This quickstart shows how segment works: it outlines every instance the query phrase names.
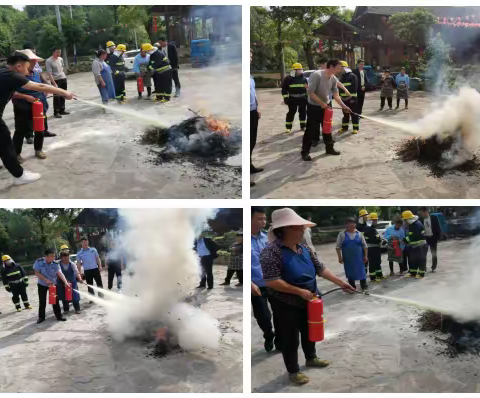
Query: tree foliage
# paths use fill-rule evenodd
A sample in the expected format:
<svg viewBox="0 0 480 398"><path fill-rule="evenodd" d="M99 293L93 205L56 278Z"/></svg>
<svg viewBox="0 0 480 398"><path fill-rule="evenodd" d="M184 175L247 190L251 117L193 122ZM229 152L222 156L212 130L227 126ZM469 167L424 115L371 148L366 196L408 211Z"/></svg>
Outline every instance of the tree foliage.
<svg viewBox="0 0 480 398"><path fill-rule="evenodd" d="M425 43L431 35L432 28L437 21L437 17L429 11L423 8L417 8L412 12L403 12L395 13L389 18L388 22L396 37L403 42L418 45Z"/></svg>

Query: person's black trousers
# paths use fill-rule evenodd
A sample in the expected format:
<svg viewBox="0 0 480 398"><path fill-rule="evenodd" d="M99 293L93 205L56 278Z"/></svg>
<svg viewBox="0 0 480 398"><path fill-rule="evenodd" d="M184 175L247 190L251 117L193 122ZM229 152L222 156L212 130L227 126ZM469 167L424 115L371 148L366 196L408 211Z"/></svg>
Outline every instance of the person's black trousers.
<svg viewBox="0 0 480 398"><path fill-rule="evenodd" d="M65 111L65 100L64 96L54 95L53 101L54 111L54 115L59 114ZM58 87L62 89L67 90L67 79L65 78L66 79L61 79L55 81Z"/></svg>
<svg viewBox="0 0 480 398"><path fill-rule="evenodd" d="M12 283L9 285L11 289L12 297L12 301L15 305L16 307L20 307L20 296L25 306L29 304L28 296L26 291L26 287L24 283L20 283Z"/></svg>
<svg viewBox="0 0 480 398"><path fill-rule="evenodd" d="M288 112L286 116L286 129L292 129L293 122L298 109L299 116L299 120L301 129L304 129L306 125L306 117L307 99L301 99L289 98L287 103L288 105Z"/></svg>
<svg viewBox="0 0 480 398"><path fill-rule="evenodd" d="M0 157L5 167L14 177L18 178L23 175L23 169L19 162L18 163L17 155L11 136L10 132L8 128L3 119L0 119Z"/></svg>
<svg viewBox="0 0 480 398"><path fill-rule="evenodd" d="M299 372L298 355L298 348L300 340L306 360L310 360L316 358L315 342L311 342L308 337L308 320L307 307L303 308L293 306L274 298L270 300L274 316L277 315L279 323L276 330L281 336L281 348L285 365L289 373L295 373Z"/></svg>
<svg viewBox="0 0 480 398"><path fill-rule="evenodd" d="M203 274L199 285L204 287L207 285L209 289L212 289L214 285L213 270L213 260L212 256L205 256L201 257L201 265L203 272Z"/></svg>
<svg viewBox="0 0 480 398"><path fill-rule="evenodd" d="M360 284L362 289L366 289L367 288L367 284L366 279L362 279L364 280L360 280ZM348 279L348 283L355 289L356 289L356 281L353 279Z"/></svg>
<svg viewBox="0 0 480 398"><path fill-rule="evenodd" d="M277 346L280 342L279 335L277 329L278 325L278 321L277 316L273 315L273 327L272 324L272 315L269 308L268 303L270 300L268 296L268 292L266 287L259 287L262 295L258 296L251 295L251 299L253 314L256 320L258 325L263 332L263 336L265 340L272 341L275 337Z"/></svg>
<svg viewBox="0 0 480 398"><path fill-rule="evenodd" d="M155 87L156 99L159 100L164 100L169 101L171 96L172 90L172 70L168 70L161 73L156 73L153 75Z"/></svg>
<svg viewBox="0 0 480 398"><path fill-rule="evenodd" d="M408 269L407 264L406 266L405 262L401 262L403 263L399 263L400 272L406 272ZM391 272L394 272L394 263L393 261L389 261L389 267ZM405 258L405 252L404 254L404 260Z"/></svg>
<svg viewBox="0 0 480 398"><path fill-rule="evenodd" d="M49 291L49 287L38 284L39 307L38 314L39 319L45 319L45 313L47 301L47 296ZM62 317L58 296L57 295L56 304L51 305L56 318L59 319Z"/></svg>
<svg viewBox="0 0 480 398"><path fill-rule="evenodd" d="M310 152L311 148L314 141L318 142L320 135L320 127L323 123L324 111L323 107L312 105L308 103L307 106L307 118L306 129L302 141L302 155L307 156ZM325 146L328 147L329 145L333 146L333 139L331 134L323 134L322 135Z"/></svg>
<svg viewBox="0 0 480 398"><path fill-rule="evenodd" d="M120 290L122 286L122 275L121 268L117 267L113 267L111 266L109 267L108 268L108 289L111 290L113 286L113 280L116 275L117 278L117 288Z"/></svg>
<svg viewBox="0 0 480 398"><path fill-rule="evenodd" d="M424 246L409 247L408 251L409 269L409 273L413 276L419 275L424 278L426 271L426 258L428 249L428 245L422 245Z"/></svg>
<svg viewBox="0 0 480 398"><path fill-rule="evenodd" d="M397 107L401 106L400 105L400 102L401 98L397 98ZM408 98L405 98L405 106L407 109L408 105Z"/></svg>
<svg viewBox="0 0 480 398"><path fill-rule="evenodd" d="M252 164L252 156L253 150L256 144L257 138L258 128L259 118L259 114L257 110L252 110L254 111L250 111L250 164Z"/></svg>
<svg viewBox="0 0 480 398"><path fill-rule="evenodd" d="M120 72L120 73L112 75L115 90L116 100L118 101L122 101L126 98L125 85L125 74L124 72Z"/></svg>
<svg viewBox="0 0 480 398"><path fill-rule="evenodd" d="M85 270L85 279L87 284L89 285L93 285L93 281L95 281L97 287L102 288L103 288L103 285L101 276L99 268L94 268L96 269ZM88 291L90 295L95 295L94 291L92 288L88 287ZM103 297L103 294L99 292L98 295L99 297Z"/></svg>
<svg viewBox="0 0 480 398"><path fill-rule="evenodd" d="M348 130L349 127L350 117L352 121L353 130L359 130L359 123L358 108L357 101L352 100L347 102L346 101L346 105L350 107L350 109L355 113L348 113L342 110L343 115L342 122L342 129Z"/></svg>
<svg viewBox="0 0 480 398"><path fill-rule="evenodd" d="M180 81L179 78L179 73L178 69L172 69L172 78L176 89L180 89L181 87Z"/></svg>
<svg viewBox="0 0 480 398"><path fill-rule="evenodd" d="M381 278L383 275L381 267L381 248L379 247L368 247L368 254L369 270L370 280L374 282L377 278Z"/></svg>
<svg viewBox="0 0 480 398"><path fill-rule="evenodd" d="M437 247L438 241L435 237L431 236L433 237L426 237L427 244L430 249L432 257L432 270L436 270L437 266ZM428 249L427 247L427 251L428 253Z"/></svg>
<svg viewBox="0 0 480 398"><path fill-rule="evenodd" d="M381 97L381 109L383 109L385 104L385 99L387 99L388 105L391 110L392 106L393 98L391 97Z"/></svg>
<svg viewBox="0 0 480 398"><path fill-rule="evenodd" d="M24 139L29 137L34 136L34 151L40 151L43 149L44 137L43 132L33 132L33 120L31 108L29 109L22 109L14 106L15 130L13 137L13 142L17 155L21 155ZM45 117L45 131L49 130L48 129L47 123Z"/></svg>
<svg viewBox="0 0 480 398"><path fill-rule="evenodd" d="M228 269L227 268L227 272L225 280L226 283L230 283L231 279L236 272L237 276L239 283L243 284L243 269L238 270Z"/></svg>
<svg viewBox="0 0 480 398"><path fill-rule="evenodd" d="M363 91L362 92L361 87L357 94L357 113L361 115L362 114L365 97L365 91Z"/></svg>

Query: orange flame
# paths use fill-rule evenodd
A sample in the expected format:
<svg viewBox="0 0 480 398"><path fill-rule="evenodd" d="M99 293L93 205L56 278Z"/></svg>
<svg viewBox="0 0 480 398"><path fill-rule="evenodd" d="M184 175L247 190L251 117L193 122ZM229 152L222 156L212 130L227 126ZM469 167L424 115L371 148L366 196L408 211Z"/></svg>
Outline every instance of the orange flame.
<svg viewBox="0 0 480 398"><path fill-rule="evenodd" d="M206 120L206 124L209 130L217 133L225 137L228 137L230 132L229 129L229 125L228 123L223 121L217 120L211 117L208 117L204 120Z"/></svg>
<svg viewBox="0 0 480 398"><path fill-rule="evenodd" d="M159 328L155 333L155 337L157 341L166 340L167 338L167 331L168 333L167 327L161 327L163 328Z"/></svg>

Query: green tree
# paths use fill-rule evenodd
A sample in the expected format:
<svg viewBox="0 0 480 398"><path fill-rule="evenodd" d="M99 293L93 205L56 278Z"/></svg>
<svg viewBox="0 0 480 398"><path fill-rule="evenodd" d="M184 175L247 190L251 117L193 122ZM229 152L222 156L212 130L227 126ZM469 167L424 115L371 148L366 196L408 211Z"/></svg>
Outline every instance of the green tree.
<svg viewBox="0 0 480 398"><path fill-rule="evenodd" d="M432 28L437 21L437 17L429 11L423 8L417 8L412 12L403 12L395 13L389 18L388 22L396 37L403 42L418 45L424 44L427 41L431 34Z"/></svg>
<svg viewBox="0 0 480 398"><path fill-rule="evenodd" d="M283 81L285 77L286 73L285 69L284 48L284 43L282 35L283 26L288 20L290 16L290 7L282 6L272 6L268 15L274 23L276 31L276 52L277 60L281 78L281 81Z"/></svg>
<svg viewBox="0 0 480 398"><path fill-rule="evenodd" d="M8 251L10 247L10 237L6 229L2 223L0 223L0 254L6 254Z"/></svg>
<svg viewBox="0 0 480 398"><path fill-rule="evenodd" d="M20 22L24 20L24 15L21 11L17 10L11 6L0 6L0 54L4 55L8 55L16 49L21 49L22 44L20 42L18 36L15 32L17 26Z"/></svg>

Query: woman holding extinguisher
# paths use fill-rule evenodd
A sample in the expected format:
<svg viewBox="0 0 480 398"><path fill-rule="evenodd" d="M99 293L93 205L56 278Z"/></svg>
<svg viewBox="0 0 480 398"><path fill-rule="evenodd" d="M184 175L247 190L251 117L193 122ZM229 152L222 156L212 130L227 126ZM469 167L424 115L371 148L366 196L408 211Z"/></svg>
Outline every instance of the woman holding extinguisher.
<svg viewBox="0 0 480 398"><path fill-rule="evenodd" d="M398 263L400 268L400 272L396 276L402 276L407 270L407 266L404 261L405 241L405 230L403 227L403 221L399 216L395 216L393 220L393 225L389 226L386 230L384 236L385 240L387 240L387 247L388 259L391 273L390 274L392 277L394 274L394 262Z"/></svg>
<svg viewBox="0 0 480 398"><path fill-rule="evenodd" d="M66 292L65 286L63 282L57 281L57 292L59 300L61 300L63 305L64 313L68 313L70 309L70 302L72 302L76 314L80 314L80 294L74 290L78 290L78 285L77 281L82 283L82 279L75 264L70 259L70 255L68 251L62 251L60 255L60 267L63 274L70 284L69 291Z"/></svg>
<svg viewBox="0 0 480 398"><path fill-rule="evenodd" d="M336 284L348 292L353 292L355 289L337 277L322 264L307 246L301 244L305 228L317 225L302 218L289 208L283 208L272 212L272 225L270 231L271 243L265 247L260 256L260 261L266 286L268 290L273 313L278 319L277 333L281 336L281 349L290 380L297 385L308 383L309 379L306 375L299 371L298 357L299 335L300 335L307 367L324 367L329 365L328 361L319 359L316 354L315 343L309 340L308 331L308 322L307 303L320 295L316 280L317 275Z"/></svg>

